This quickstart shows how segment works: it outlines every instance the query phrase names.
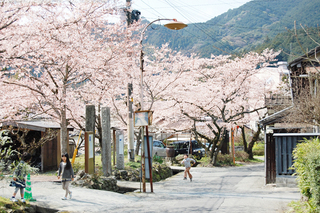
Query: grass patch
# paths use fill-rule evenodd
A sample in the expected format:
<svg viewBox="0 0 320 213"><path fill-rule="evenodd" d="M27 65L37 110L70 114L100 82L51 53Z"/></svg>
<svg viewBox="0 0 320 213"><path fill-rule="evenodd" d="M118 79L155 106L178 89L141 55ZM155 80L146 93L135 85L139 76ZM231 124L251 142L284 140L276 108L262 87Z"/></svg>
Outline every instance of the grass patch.
<svg viewBox="0 0 320 213"><path fill-rule="evenodd" d="M257 163L261 163L265 161L259 158L256 157L258 156L254 156L254 158L253 159L249 159L248 158L249 162ZM261 157L261 156L260 155L260 157Z"/></svg>
<svg viewBox="0 0 320 213"><path fill-rule="evenodd" d="M31 206L28 204L20 202L22 201L17 202L13 202L9 200L11 199L5 198L0 196L0 213L10 212L8 210L10 209L14 211L15 212L14 210L20 210L21 206Z"/></svg>
<svg viewBox="0 0 320 213"><path fill-rule="evenodd" d="M206 157L203 157L199 160L196 161L203 167L207 167L212 166L212 160L211 162L210 157L204 156Z"/></svg>
<svg viewBox="0 0 320 213"><path fill-rule="evenodd" d="M288 213L301 213L310 212L309 206L307 202L305 201L292 201L287 205L293 209L290 210L286 212Z"/></svg>
<svg viewBox="0 0 320 213"><path fill-rule="evenodd" d="M73 167L74 173L76 173L81 170L84 170L85 168L85 155L81 155L78 157L76 157ZM140 156L136 156L135 158L135 162L131 162L127 159L129 158L125 158L125 169L134 168L132 169L140 168L141 164L140 166L141 157ZM98 171L102 170L102 168L101 155L96 155L95 158L95 162L96 170ZM56 175L56 171L52 171L48 173L53 173L51 174ZM111 160L113 166L113 157Z"/></svg>
<svg viewBox="0 0 320 213"><path fill-rule="evenodd" d="M76 173L81 170L84 170L85 168L85 155L80 155L80 156L75 158L75 163L74 161L73 167L74 173ZM102 168L101 155L95 155L95 167L98 169Z"/></svg>
<svg viewBox="0 0 320 213"><path fill-rule="evenodd" d="M125 163L125 169L131 169L129 168L133 169L140 168L141 167L141 163L139 162L132 162L128 161L130 162Z"/></svg>
<svg viewBox="0 0 320 213"><path fill-rule="evenodd" d="M243 164L239 163L233 163L233 159L231 155L232 154L226 154L222 155L220 152L217 157L216 167L217 166L243 166ZM249 156L246 152L242 151L237 151L235 155L235 161L245 162L250 163L261 163L265 161L260 159L258 159L262 157L260 156L255 156L254 159L250 159L248 158ZM205 167L212 167L212 161L209 157L206 156L197 161L200 165L198 166Z"/></svg>

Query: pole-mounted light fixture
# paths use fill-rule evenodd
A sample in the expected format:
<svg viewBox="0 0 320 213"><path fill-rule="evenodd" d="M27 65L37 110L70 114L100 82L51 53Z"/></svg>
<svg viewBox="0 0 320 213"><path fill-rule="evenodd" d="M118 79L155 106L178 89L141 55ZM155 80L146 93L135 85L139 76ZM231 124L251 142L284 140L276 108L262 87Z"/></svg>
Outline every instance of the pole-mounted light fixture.
<svg viewBox="0 0 320 213"><path fill-rule="evenodd" d="M175 19L173 19L173 22L168 23L163 26L167 27L168 29L175 30L179 30L184 28L188 26L188 25L181 22L179 22Z"/></svg>
<svg viewBox="0 0 320 213"><path fill-rule="evenodd" d="M163 20L170 21L172 21L164 25L166 27L169 29L174 30L179 30L189 26L181 22L177 21L177 19L165 19L159 18L161 19L157 19L151 22L142 30L141 35L140 43L141 47L140 62L141 80L141 90L140 94L141 98L140 107L141 105L141 110L144 110L143 97L143 61L144 63L143 56L142 43L144 36L144 34L146 30L149 26L155 22Z"/></svg>
<svg viewBox="0 0 320 213"><path fill-rule="evenodd" d="M142 43L146 29L153 23L162 20L164 20L173 21L163 26L169 28L167 29L178 30L185 28L187 25L181 22L179 22L175 19L158 19L151 22L142 30L141 34L140 47L141 45L140 60L140 72L141 76L140 87L141 91L140 92L141 103L140 101L140 111L144 111L143 94L143 76L144 68L143 66L144 62L143 57L144 53L143 52ZM142 137L141 139L142 147L141 160L142 176L143 192L146 192L145 173L145 159L144 130L143 126L142 125L141 132ZM153 192L152 181L152 166L148 169L150 169L150 182L151 192ZM151 165L150 157L150 153L148 153L148 165ZM149 139L148 134L147 133L147 143ZM147 126L146 127L146 131L148 131ZM147 152L150 152L149 148ZM148 142L147 146L147 148L149 144Z"/></svg>

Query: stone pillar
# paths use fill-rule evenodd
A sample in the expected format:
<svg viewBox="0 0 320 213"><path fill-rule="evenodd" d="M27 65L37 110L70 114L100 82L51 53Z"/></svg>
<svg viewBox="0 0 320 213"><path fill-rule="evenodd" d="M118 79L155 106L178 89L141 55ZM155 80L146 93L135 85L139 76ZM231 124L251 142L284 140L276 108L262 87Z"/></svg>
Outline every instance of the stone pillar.
<svg viewBox="0 0 320 213"><path fill-rule="evenodd" d="M117 169L121 170L124 169L124 138L123 131L121 130L117 130L116 133L116 161Z"/></svg>
<svg viewBox="0 0 320 213"><path fill-rule="evenodd" d="M108 107L102 107L101 111L102 127L102 154L101 156L103 171L104 176L110 176L112 172L111 159L111 133L110 114L110 108Z"/></svg>

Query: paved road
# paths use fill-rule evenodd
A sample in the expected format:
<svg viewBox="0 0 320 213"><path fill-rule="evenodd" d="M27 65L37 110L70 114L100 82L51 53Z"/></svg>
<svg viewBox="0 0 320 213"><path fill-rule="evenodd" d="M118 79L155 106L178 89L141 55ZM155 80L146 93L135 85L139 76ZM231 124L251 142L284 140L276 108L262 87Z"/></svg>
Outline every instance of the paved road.
<svg viewBox="0 0 320 213"><path fill-rule="evenodd" d="M37 199L37 205L45 206L56 209L77 212L159 212L226 212L230 213L245 212L250 212L254 213L261 212L285 212L287 205L290 201L300 199L300 195L297 188L264 186L264 168L263 164L256 164L239 167L217 168L192 168L190 172L194 175L193 182L183 180L183 174L180 173L166 180L154 184L154 193L143 193L135 192L124 194L120 194L112 192L73 187L73 199L64 201L60 200L63 194L60 183L46 182L32 181L32 189L33 197ZM0 195L10 197L13 188L7 187L3 187L5 183L1 181ZM140 183L122 182L117 183L122 186L129 186L139 188ZM150 191L148 187L146 191Z"/></svg>

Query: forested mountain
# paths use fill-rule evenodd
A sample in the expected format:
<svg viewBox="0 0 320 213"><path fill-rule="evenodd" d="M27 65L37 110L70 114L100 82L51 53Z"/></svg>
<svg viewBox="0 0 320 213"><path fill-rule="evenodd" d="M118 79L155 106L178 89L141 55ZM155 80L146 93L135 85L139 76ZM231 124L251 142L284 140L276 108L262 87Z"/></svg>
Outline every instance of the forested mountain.
<svg viewBox="0 0 320 213"><path fill-rule="evenodd" d="M165 43L169 43L170 47L176 50L179 50L187 54L193 52L202 57L210 57L211 54L236 54L240 52L268 46L278 34L288 33L287 29L294 29L294 20L300 29L300 24L309 27L316 27L320 22L320 1L316 0L253 0L236 9L231 10L204 23L197 23L191 24L185 29L178 31L169 30L164 27L155 27L148 29L146 41L151 45L160 46ZM289 52L290 43L287 35L287 39L282 46L277 45Z"/></svg>
<svg viewBox="0 0 320 213"><path fill-rule="evenodd" d="M252 49L253 51L260 52L267 48L277 50L282 50L279 56L277 56L278 60L283 61L290 61L308 52L313 48L319 45L320 41L320 28L311 28L307 27L309 28L294 30L287 30L286 32L280 33L272 39L270 39L267 37L263 43ZM314 41L318 41L317 45Z"/></svg>

